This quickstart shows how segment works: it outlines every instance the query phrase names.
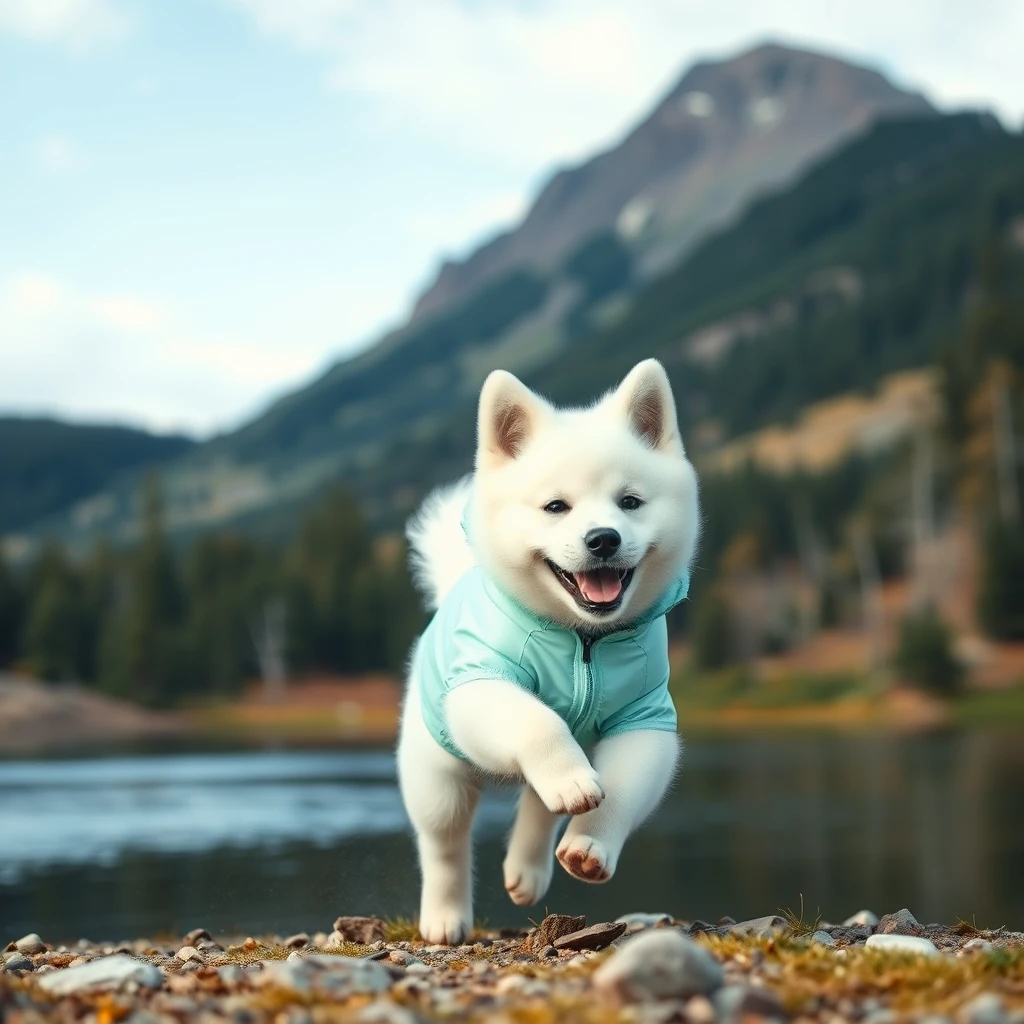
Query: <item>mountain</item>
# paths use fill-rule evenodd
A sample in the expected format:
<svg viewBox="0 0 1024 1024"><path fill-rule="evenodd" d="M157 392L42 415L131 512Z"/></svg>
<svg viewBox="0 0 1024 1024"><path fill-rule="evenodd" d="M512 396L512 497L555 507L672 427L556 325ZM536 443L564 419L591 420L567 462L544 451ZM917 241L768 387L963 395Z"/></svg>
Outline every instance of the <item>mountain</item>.
<svg viewBox="0 0 1024 1024"><path fill-rule="evenodd" d="M120 474L165 463L194 448L194 442L183 436L157 435L124 426L74 424L47 418L0 417L0 528L13 531L45 518L97 493L110 485Z"/></svg>
<svg viewBox="0 0 1024 1024"><path fill-rule="evenodd" d="M553 268L578 245L598 233L616 230L644 255L641 266L662 268L696 238L735 213L751 193L785 182L807 164L882 115L921 114L932 109L922 96L902 91L877 72L826 56L776 45L764 45L722 62L701 62L691 67L658 105L620 144L580 165L554 174L519 226L480 247L465 260L444 263L434 283L420 297L413 317L418 318L462 302L483 286L520 267Z"/></svg>

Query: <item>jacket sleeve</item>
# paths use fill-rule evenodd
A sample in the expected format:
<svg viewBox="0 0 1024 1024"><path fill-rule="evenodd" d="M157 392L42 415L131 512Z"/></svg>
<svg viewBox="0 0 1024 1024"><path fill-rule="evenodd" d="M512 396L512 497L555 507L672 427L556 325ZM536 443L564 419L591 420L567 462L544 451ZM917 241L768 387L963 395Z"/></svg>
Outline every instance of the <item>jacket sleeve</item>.
<svg viewBox="0 0 1024 1024"><path fill-rule="evenodd" d="M658 642L658 638L647 650L647 676L645 689L641 695L612 714L598 724L599 739L633 731L643 730L677 732L677 715L669 690L669 679L670 669L666 642Z"/></svg>

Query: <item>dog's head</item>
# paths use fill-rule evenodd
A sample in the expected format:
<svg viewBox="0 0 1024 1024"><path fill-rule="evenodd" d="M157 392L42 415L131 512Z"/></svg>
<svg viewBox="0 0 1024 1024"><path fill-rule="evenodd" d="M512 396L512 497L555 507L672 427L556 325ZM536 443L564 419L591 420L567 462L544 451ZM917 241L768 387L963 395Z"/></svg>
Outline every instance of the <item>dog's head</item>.
<svg viewBox="0 0 1024 1024"><path fill-rule="evenodd" d="M487 379L480 395L471 538L480 564L513 597L536 614L575 629L599 633L619 628L645 614L688 565L694 553L699 523L696 477L680 439L673 396L665 371L655 359L639 363L618 387L588 409L558 411L505 371L494 371Z"/></svg>

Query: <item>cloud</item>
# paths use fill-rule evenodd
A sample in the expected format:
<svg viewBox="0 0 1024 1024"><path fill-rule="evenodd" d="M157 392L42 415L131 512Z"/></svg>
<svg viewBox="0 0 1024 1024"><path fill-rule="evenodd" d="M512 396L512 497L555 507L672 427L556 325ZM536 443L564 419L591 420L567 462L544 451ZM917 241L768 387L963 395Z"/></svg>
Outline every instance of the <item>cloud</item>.
<svg viewBox="0 0 1024 1024"><path fill-rule="evenodd" d="M1024 5L1017 0L978 0L972 5L936 4L893 5L889 0L871 0L839 7L814 0L722 0L714 5L694 0L559 0L466 3L462 0L232 0L263 32L324 59L326 85L373 106L373 111L396 129L430 137L449 149L495 158L536 171L539 164L577 159L614 140L694 58L732 52L760 38L781 38L884 62L911 83L926 83L938 98L951 104L988 102L1015 120L1024 114L1024 80L1019 72L1019 56L1007 40L1024 37Z"/></svg>
<svg viewBox="0 0 1024 1024"><path fill-rule="evenodd" d="M299 348L198 330L185 315L143 296L127 294L91 294L45 274L20 274L0 284L0 408L30 412L59 411L60 416L140 422L157 429L213 430L250 410L255 395L265 395L311 371L309 353Z"/></svg>
<svg viewBox="0 0 1024 1024"><path fill-rule="evenodd" d="M6 33L41 44L59 45L75 52L83 52L118 41L128 32L129 24L128 17L107 0L0 0L0 34Z"/></svg>

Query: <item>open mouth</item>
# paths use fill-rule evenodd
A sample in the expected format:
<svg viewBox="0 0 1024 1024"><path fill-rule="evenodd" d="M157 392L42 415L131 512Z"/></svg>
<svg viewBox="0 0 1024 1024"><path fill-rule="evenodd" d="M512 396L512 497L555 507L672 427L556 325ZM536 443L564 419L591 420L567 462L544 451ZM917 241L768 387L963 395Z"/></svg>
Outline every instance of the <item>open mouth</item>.
<svg viewBox="0 0 1024 1024"><path fill-rule="evenodd" d="M570 594L581 608L592 613L606 613L616 610L620 605L624 595L632 580L635 569L605 567L574 573L563 569L548 559L547 564L563 586Z"/></svg>

